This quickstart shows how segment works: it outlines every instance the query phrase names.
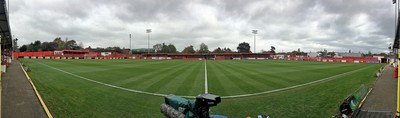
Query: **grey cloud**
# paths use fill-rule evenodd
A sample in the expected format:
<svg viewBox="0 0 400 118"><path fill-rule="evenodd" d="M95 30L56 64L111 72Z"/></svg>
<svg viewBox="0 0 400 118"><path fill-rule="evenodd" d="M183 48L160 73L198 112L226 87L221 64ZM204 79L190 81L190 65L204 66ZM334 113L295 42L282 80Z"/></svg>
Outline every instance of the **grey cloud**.
<svg viewBox="0 0 400 118"><path fill-rule="evenodd" d="M345 51L352 48L356 50L378 52L386 51L387 45L391 42L394 35L394 15L391 1L371 0L352 0L348 1L340 0L283 0L269 1L247 0L232 0L228 1L218 0L203 1L199 0L190 1L182 0L92 0L44 0L32 2L31 0L12 0L10 11L11 26L13 33L20 39L22 44L38 40L50 41L57 37L68 37L89 46L96 47L115 46L128 47L128 34L133 34L133 48L147 47L147 35L144 29L149 28L153 29L151 35L151 44L166 42L175 44L179 51L189 45L193 45L197 48L200 43L205 42L211 50L220 47L228 47L234 50L239 42L249 42L252 47L253 41L252 29L258 29L257 40L257 50L268 50L272 44L279 50L291 51L300 48L305 50L316 51L324 49L329 49L337 51ZM364 14L367 18L364 24L361 24L364 29L353 26L354 20L359 14Z"/></svg>

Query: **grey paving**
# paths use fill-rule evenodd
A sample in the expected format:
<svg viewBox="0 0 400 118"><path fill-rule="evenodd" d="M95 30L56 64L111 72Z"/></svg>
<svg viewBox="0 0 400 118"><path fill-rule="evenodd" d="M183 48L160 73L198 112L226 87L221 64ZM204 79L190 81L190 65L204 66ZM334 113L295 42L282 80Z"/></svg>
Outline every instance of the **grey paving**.
<svg viewBox="0 0 400 118"><path fill-rule="evenodd" d="M7 68L7 73L2 75L2 79L1 110L1 117L4 118L45 118L47 117L31 85L24 74L20 66L20 62L16 60Z"/></svg>
<svg viewBox="0 0 400 118"><path fill-rule="evenodd" d="M396 111L397 86L397 83L398 79L394 77L394 68L391 66L386 66L384 71L382 73L381 77L377 79L374 83L372 87L373 88L370 94L369 94L356 118L393 118L394 115Z"/></svg>

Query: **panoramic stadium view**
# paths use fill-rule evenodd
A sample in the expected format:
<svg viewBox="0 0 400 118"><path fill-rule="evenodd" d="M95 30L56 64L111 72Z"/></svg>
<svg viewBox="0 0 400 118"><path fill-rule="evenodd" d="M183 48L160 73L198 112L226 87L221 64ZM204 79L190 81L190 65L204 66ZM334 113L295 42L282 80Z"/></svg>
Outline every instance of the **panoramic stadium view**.
<svg viewBox="0 0 400 118"><path fill-rule="evenodd" d="M400 85L398 79L400 25L399 12L399 0L353 0L349 1L337 0L252 0L248 1L236 0L223 1L219 0L193 0L189 1L181 0L113 0L109 1L89 0L0 0L1 5L0 10L1 96L1 118L51 118L55 117L100 118L277 118L387 118L400 117Z"/></svg>

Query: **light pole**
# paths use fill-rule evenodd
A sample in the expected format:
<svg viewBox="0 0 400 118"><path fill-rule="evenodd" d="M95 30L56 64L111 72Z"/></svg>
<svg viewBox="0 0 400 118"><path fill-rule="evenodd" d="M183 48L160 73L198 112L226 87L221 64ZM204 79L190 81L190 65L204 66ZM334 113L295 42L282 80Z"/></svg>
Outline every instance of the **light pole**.
<svg viewBox="0 0 400 118"><path fill-rule="evenodd" d="M13 60L15 59L13 55L14 55L14 52L17 52L18 47L17 43L18 39L16 38L12 40L12 49L14 49L10 52L12 53L11 56Z"/></svg>
<svg viewBox="0 0 400 118"><path fill-rule="evenodd" d="M16 37L14 40L14 52L16 52L18 48L18 42L17 44L18 39Z"/></svg>
<svg viewBox="0 0 400 118"><path fill-rule="evenodd" d="M149 43L150 35L151 31L152 33L151 29L146 29L146 33L148 33L148 55L150 53L150 49L149 45L151 44Z"/></svg>
<svg viewBox="0 0 400 118"><path fill-rule="evenodd" d="M257 30L252 30L252 32L254 35L254 53L256 53L256 38Z"/></svg>
<svg viewBox="0 0 400 118"><path fill-rule="evenodd" d="M129 34L130 42L129 54L131 55L132 54L131 41L131 34Z"/></svg>
<svg viewBox="0 0 400 118"><path fill-rule="evenodd" d="M393 58L396 59L395 55L398 55L394 53L395 49L393 47L392 43L390 43L388 48L389 50L388 56ZM391 56L392 55L394 56Z"/></svg>

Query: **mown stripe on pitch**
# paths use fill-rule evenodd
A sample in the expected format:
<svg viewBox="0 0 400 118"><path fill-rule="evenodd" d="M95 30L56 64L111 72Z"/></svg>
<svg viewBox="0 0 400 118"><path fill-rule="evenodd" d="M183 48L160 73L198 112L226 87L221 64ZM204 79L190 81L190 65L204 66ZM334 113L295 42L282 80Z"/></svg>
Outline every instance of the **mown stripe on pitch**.
<svg viewBox="0 0 400 118"><path fill-rule="evenodd" d="M189 61L184 63L189 66L186 66L181 68L181 70L179 70L173 73L169 76L167 76L163 79L169 79L171 80L167 82L169 83L161 84L164 85L160 87L159 91L156 92L163 93L171 93L173 92L175 94L183 94L181 93L176 93L177 89L183 84L187 84L182 82L186 79L187 79L186 76L191 76L189 75L191 71L196 69L196 67L194 67L200 63L199 61Z"/></svg>
<svg viewBox="0 0 400 118"><path fill-rule="evenodd" d="M269 63L268 62L268 66L274 66L274 68L272 69L278 68L282 70L282 71L279 72L284 72L301 71L306 70L308 68L312 68L317 67L312 65L307 64L293 63L289 63L291 62L287 63L285 60L284 63L280 61L277 63L276 64L274 60L273 62ZM294 62L293 60L292 62Z"/></svg>
<svg viewBox="0 0 400 118"><path fill-rule="evenodd" d="M204 83L205 79L204 74L205 71L204 64L205 61L201 61L200 65L199 66L199 71L201 72L197 73L196 77L195 75L195 80L191 83L195 84L192 86L194 86L194 90L192 92L191 90L189 95L198 95L200 93L204 93L205 89L204 86L205 85L200 83ZM209 72L208 68L210 67L207 66L207 70ZM207 65L210 64L207 61ZM209 80L209 75L207 75L207 76Z"/></svg>
<svg viewBox="0 0 400 118"><path fill-rule="evenodd" d="M298 83L298 77L294 76L293 76L287 73L293 72L298 73L302 73L302 71L301 70L291 69L285 66L286 67L274 67L273 66L274 70L273 72L263 71L259 71L262 69L259 69L249 68L249 70L255 71L259 73L260 74L272 77L273 78L275 78L280 81L287 84L284 85L294 85Z"/></svg>
<svg viewBox="0 0 400 118"><path fill-rule="evenodd" d="M357 72L370 68L371 67L366 67L362 68L359 69L355 70L354 70L347 72L332 76L325 78L310 82L302 84L300 84L283 88L267 91L255 93L245 94L239 95L225 96L220 97L224 99L236 98L245 97L261 95L284 91L297 88L306 86L315 85L315 84L324 82L334 80L340 78L344 78L342 77L348 76Z"/></svg>
<svg viewBox="0 0 400 118"><path fill-rule="evenodd" d="M309 71L314 69L315 68L311 67L307 69L301 69L288 71L280 72L275 73L275 74L283 76L289 81L296 84L300 84L305 83L309 81L309 79L319 79L330 76L324 73L314 73ZM300 66L299 68L301 68Z"/></svg>
<svg viewBox="0 0 400 118"><path fill-rule="evenodd" d="M59 68L70 71L75 73L78 72L91 72L96 71L109 70L114 69L111 67L106 65L102 65L96 66L98 65L90 65L90 66L83 64L83 65L78 63L75 61L68 60L70 61L64 60L55 60L49 63L47 62L42 62L56 67ZM76 69L77 67L82 68L80 69ZM83 68L85 69L82 69Z"/></svg>
<svg viewBox="0 0 400 118"><path fill-rule="evenodd" d="M250 93L254 92L259 91L258 88L254 87L253 85L246 81L245 82L246 77L240 77L239 73L238 73L231 69L223 67L223 66L218 63L215 63L216 67L223 73L226 75L229 75L226 77L229 77L229 81L232 81L235 86L236 87L240 89L246 93Z"/></svg>
<svg viewBox="0 0 400 118"><path fill-rule="evenodd" d="M199 61L189 69L184 72L181 73L185 75L181 81L182 82L177 82L179 83L174 86L179 86L175 91L175 93L178 93L186 95L195 95L199 94L199 92L203 91L202 86L198 86L201 84L194 84L199 81L195 81L197 80L201 80L203 79L200 73L204 73L204 69L201 68L203 63L202 62L204 61Z"/></svg>
<svg viewBox="0 0 400 118"><path fill-rule="evenodd" d="M254 71L258 73L259 75L263 76L268 77L268 80L273 81L280 84L280 85L285 86L296 84L289 78L288 78L286 74L283 73L286 71L284 68L275 68L275 71L274 72L266 71L260 71L263 69L253 68L246 67L246 69L250 71ZM240 67L242 67L238 65L238 69ZM270 65L266 65L264 66L268 66Z"/></svg>
<svg viewBox="0 0 400 118"><path fill-rule="evenodd" d="M112 83L114 85L120 86L124 86L130 88L138 88L140 85L141 84L152 79L154 76L159 75L163 73L167 72L180 66L185 65L185 63L181 63L173 66L166 66L166 68L161 68L153 71L147 72L143 72L143 74L139 75L132 75L132 77L131 78L127 78L121 81L117 81ZM139 70L133 70L132 68L132 71L141 71Z"/></svg>
<svg viewBox="0 0 400 118"><path fill-rule="evenodd" d="M229 80L226 76L226 74L221 72L215 65L216 62L212 61L208 61L207 65L208 75L208 79L209 93L211 93L219 95L226 95L235 94L236 92L241 93L243 93L245 92L239 89L240 88L235 88L235 87L232 81ZM231 91L236 91L235 92L235 93L230 92ZM227 90L231 90L229 91Z"/></svg>
<svg viewBox="0 0 400 118"><path fill-rule="evenodd" d="M76 73L93 72L107 71L111 71L119 69L131 69L135 68L142 67L154 66L158 64L162 64L164 62L158 62L156 63L148 63L136 64L125 67L111 66L114 64L112 63L107 64L109 65L95 66L82 66L80 65L72 66L68 63L63 63L67 66L61 67L61 68L68 71ZM88 68L81 71L76 71L75 68L77 67L84 68Z"/></svg>
<svg viewBox="0 0 400 118"><path fill-rule="evenodd" d="M102 61L98 63L96 63L96 65L100 65L100 67L105 67L109 68L107 67L120 68L125 68L141 66L155 65L160 64L166 63L166 61L154 61L150 60L144 61L132 61L125 63L114 62L115 61L117 60L105 60L103 61Z"/></svg>
<svg viewBox="0 0 400 118"><path fill-rule="evenodd" d="M246 70L247 66L246 68L241 67L237 67L241 65L227 63L221 62L218 63L220 64L226 68L230 70L233 70L235 74L236 75L240 78L253 86L257 87L258 89L263 90L267 88L272 88L269 86L265 86L264 81L260 81L261 78L258 77L257 74L250 74L254 72L248 71Z"/></svg>
<svg viewBox="0 0 400 118"><path fill-rule="evenodd" d="M267 63L269 61L259 61L251 60L253 61L247 60L249 61L244 61L240 62L240 63L242 67L246 67L248 69L255 70L253 71L257 71L261 70L259 68L265 69L265 72L276 73L276 72L291 71L297 71L294 69L289 69L287 65L288 64L283 64L278 62L278 63L273 62ZM265 68L266 65L269 68ZM263 63L260 62L265 62Z"/></svg>
<svg viewBox="0 0 400 118"><path fill-rule="evenodd" d="M132 73L128 74L131 77L125 78L121 81L112 82L115 84L121 85L126 84L128 84L132 82L137 81L136 79L146 79L142 77L145 77L149 75L158 73L166 71L180 65L167 66L160 64L151 65L149 64L150 65L145 65L138 67L129 68L128 71ZM167 68L162 68L164 67L169 67ZM173 63L170 65L174 64L176 63Z"/></svg>
<svg viewBox="0 0 400 118"><path fill-rule="evenodd" d="M75 73L78 74L83 75L88 77L95 78L95 80L101 81L104 82L111 83L116 81L125 80L130 77L134 74L134 71L130 71L133 70L140 70L136 68L138 67L133 67L129 68L114 68L111 70L101 71L97 71L81 73ZM85 70L80 68L79 68L78 70ZM149 66L147 67L151 67L153 66ZM116 75L118 76L115 76Z"/></svg>
<svg viewBox="0 0 400 118"><path fill-rule="evenodd" d="M183 64L170 69L169 70L162 73L157 73L157 75L151 77L151 80L147 81L143 83L141 84L143 85L147 85L143 87L142 86L143 90L149 90L153 92L156 92L163 88L169 83L170 83L176 79L177 74L181 73L182 72L190 66L191 66L195 63L188 61L184 62L180 62ZM169 93L173 91L174 90L169 90L172 88L168 88L167 87L168 91L162 90L163 91Z"/></svg>
<svg viewBox="0 0 400 118"><path fill-rule="evenodd" d="M268 63L267 61L263 61L259 60L260 61L254 60L245 60L247 61L243 61L242 63L251 65L255 65L255 66L267 64L271 67L284 68L290 67L294 66L294 64L290 64L278 62Z"/></svg>
<svg viewBox="0 0 400 118"><path fill-rule="evenodd" d="M322 68L318 68L306 69L300 73L295 73L293 74L299 76L312 75L312 77L303 77L302 81L304 81L301 83L304 83L317 80L319 79L328 77L332 75L336 75L342 73L357 69L361 68L359 67L354 67L348 68L349 66L325 66ZM293 73L291 72L287 73L289 74Z"/></svg>
<svg viewBox="0 0 400 118"><path fill-rule="evenodd" d="M170 70L163 73L159 73L158 75L154 76L150 76L151 80L143 83L142 84L143 86L141 87L145 90L151 92L156 92L158 91L169 83L174 79L176 78L173 78L188 67L193 65L193 63L185 62L184 61L184 65L171 69ZM169 92L171 91L167 90L165 91Z"/></svg>
<svg viewBox="0 0 400 118"><path fill-rule="evenodd" d="M246 93L252 92L256 92L261 91L259 87L260 86L264 85L256 81L247 76L244 75L248 73L242 73L244 72L240 71L236 68L232 68L226 67L226 66L222 64L217 62L217 67L221 67L220 68L225 70L222 70L229 73L234 77L231 77L237 80L235 81L237 84L238 85L243 85L238 87L245 90Z"/></svg>
<svg viewBox="0 0 400 118"><path fill-rule="evenodd" d="M143 86L148 86L150 82L150 84L152 84L162 79L165 75L165 74L170 73L175 70L188 65L186 64L188 63L184 63L180 62L182 63L177 63L177 64L172 66L166 65L160 66L156 68L161 68L153 71L153 72L144 71L142 72L147 74L140 76L140 77L144 79L142 79L128 83L127 82L126 86L130 87L134 87L136 86L127 86L132 84L137 85L136 87L140 87L140 89L143 89L142 85ZM140 84L137 84L138 83Z"/></svg>
<svg viewBox="0 0 400 118"><path fill-rule="evenodd" d="M234 64L223 62L224 65L231 68L235 68L244 73L247 73L252 76L250 77L249 78L254 80L258 82L263 84L264 85L259 87L262 87L267 90L279 88L283 86L282 84L277 82L271 80L273 80L276 78L272 78L267 76L262 76L262 75L258 73L260 72L251 71L246 68L240 68L240 65Z"/></svg>
<svg viewBox="0 0 400 118"><path fill-rule="evenodd" d="M351 66L349 65L319 65L321 64L316 65L312 65L310 64L302 66L300 65L296 65L296 63L293 63L293 67L287 68L283 68L284 70L280 71L282 72L277 72L273 74L290 75L295 75L299 74L302 76L309 76L310 74L310 77L301 77L297 76L291 77L288 78L290 82L294 82L299 84L307 82L311 80L317 80L321 78L327 77L330 76L325 73L327 72L312 73L316 70L325 69L330 69L332 70L327 70L328 72L340 67L347 66ZM260 73L267 73L265 72L260 72L261 69L253 68L248 68L255 71L257 71ZM277 67L273 67L276 69L278 69ZM283 67L279 68L280 69L282 69L282 68ZM336 73L333 74L337 74L337 71ZM301 80L299 79L300 77L301 79ZM293 70L296 69L298 70ZM326 75L328 76L323 76ZM332 75L331 73L330 75Z"/></svg>

